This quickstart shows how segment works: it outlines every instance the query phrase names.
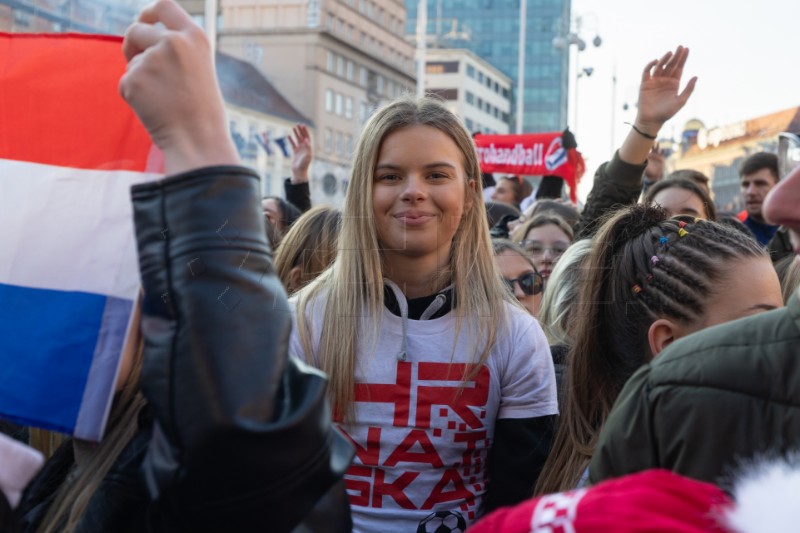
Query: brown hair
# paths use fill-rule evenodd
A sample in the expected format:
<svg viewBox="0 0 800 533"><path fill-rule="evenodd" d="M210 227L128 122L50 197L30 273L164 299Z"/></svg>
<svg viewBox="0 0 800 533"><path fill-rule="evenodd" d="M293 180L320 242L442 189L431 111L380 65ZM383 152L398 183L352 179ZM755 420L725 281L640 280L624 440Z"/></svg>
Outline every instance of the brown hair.
<svg viewBox="0 0 800 533"><path fill-rule="evenodd" d="M535 490L537 494L557 492L574 488L591 459L599 433L625 381L642 365L652 358L647 337L648 327L659 318L669 317L684 323L693 323L703 318L708 298L713 296L727 263L736 258L766 257L766 253L754 240L739 232L713 222L684 216L670 218L664 209L645 205L634 205L619 210L606 218L595 237L585 264L594 267L586 269L573 314L573 343L568 356L568 388L552 452L545 464Z"/></svg>
<svg viewBox="0 0 800 533"><path fill-rule="evenodd" d="M538 227L551 224L556 226L564 232L569 237L570 243L574 237L573 229L562 217L551 212L546 212L536 215L516 228L512 234L512 240L516 242L520 242L525 239L530 230Z"/></svg>
<svg viewBox="0 0 800 533"><path fill-rule="evenodd" d="M277 274L290 295L314 279L330 265L335 259L338 239L341 222L341 212L337 209L326 206L316 206L305 213L291 226L280 242L275 255L275 266ZM300 271L297 285L293 286L292 271L295 267L299 267Z"/></svg>
<svg viewBox="0 0 800 533"><path fill-rule="evenodd" d="M708 220L717 221L717 214L715 205L709 194L694 181L687 178L668 178L658 182L648 189L645 195L645 202L648 204L653 204L655 196L662 191L671 188L678 188L686 190L694 194L700 199L704 206Z"/></svg>

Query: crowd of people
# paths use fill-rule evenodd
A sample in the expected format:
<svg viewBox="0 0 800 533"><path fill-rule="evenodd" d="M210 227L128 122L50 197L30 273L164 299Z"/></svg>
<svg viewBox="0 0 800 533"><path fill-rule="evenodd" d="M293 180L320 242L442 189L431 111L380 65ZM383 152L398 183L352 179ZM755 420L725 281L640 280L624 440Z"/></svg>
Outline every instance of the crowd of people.
<svg viewBox="0 0 800 533"><path fill-rule="evenodd" d="M636 119L623 143L598 170L584 208L563 201L550 179L538 193L524 176L483 177L472 137L459 119L435 98L400 97L374 111L356 144L344 207L312 206L307 181L314 147L308 127L299 124L292 133L292 176L285 181L285 198L259 196L259 176L241 165L231 140L206 36L173 0L160 0L144 9L122 45L128 65L119 89L164 154L166 178L131 190L143 293L125 351L106 433L99 445L68 439L41 467L42 457L24 444L0 434L0 530L29 532L162 531L456 532L461 531L758 531L761 524L741 517L747 499L736 485L741 467L765 458L784 462L771 477L794 478L794 485L756 484L754 491L767 497L800 487L796 450L800 449L800 273L800 137L783 135L779 154L753 154L740 167L745 214L716 212L706 176L691 170L664 176L656 140L660 130L690 99L697 78L681 84L689 50L681 46L644 66ZM240 235L232 246L213 239L219 218L233 221ZM200 283L182 266L196 250L203 250L206 270ZM208 295L232 290L239 296L235 309L207 304ZM168 220L174 239L160 238Z"/></svg>

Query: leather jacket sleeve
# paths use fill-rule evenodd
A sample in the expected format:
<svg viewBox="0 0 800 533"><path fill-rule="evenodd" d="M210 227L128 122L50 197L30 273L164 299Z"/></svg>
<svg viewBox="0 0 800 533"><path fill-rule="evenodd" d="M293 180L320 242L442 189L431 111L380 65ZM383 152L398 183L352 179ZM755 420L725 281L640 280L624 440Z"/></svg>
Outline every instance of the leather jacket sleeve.
<svg viewBox="0 0 800 533"><path fill-rule="evenodd" d="M133 188L134 215L144 293L142 323L145 347L141 387L155 415L155 425L142 470L153 504L151 522L156 530L185 531L290 531L325 505L326 531L350 530L349 508L341 479L353 453L332 425L325 398L325 376L287 357L291 319L285 294L273 269L259 205L259 177L242 167L208 167Z"/></svg>

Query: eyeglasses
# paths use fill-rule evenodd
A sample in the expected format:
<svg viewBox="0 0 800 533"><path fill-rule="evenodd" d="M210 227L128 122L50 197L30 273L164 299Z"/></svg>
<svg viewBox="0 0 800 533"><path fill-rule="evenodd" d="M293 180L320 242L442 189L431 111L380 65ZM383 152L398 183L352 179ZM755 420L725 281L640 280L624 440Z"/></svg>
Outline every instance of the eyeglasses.
<svg viewBox="0 0 800 533"><path fill-rule="evenodd" d="M779 134L778 151L779 178L785 177L800 165L800 136L792 133L785 132Z"/></svg>
<svg viewBox="0 0 800 533"><path fill-rule="evenodd" d="M543 277L537 272L529 272L514 279L503 278L505 282L513 294L514 290L514 283L518 283L522 292L529 296L539 294L543 291L544 285Z"/></svg>
<svg viewBox="0 0 800 533"><path fill-rule="evenodd" d="M519 244L525 251L527 253L534 257L540 257L544 255L546 251L550 251L551 255L555 258L560 257L566 250L569 244L561 244L557 243L550 247L543 246L540 242L536 241L524 240L519 242Z"/></svg>

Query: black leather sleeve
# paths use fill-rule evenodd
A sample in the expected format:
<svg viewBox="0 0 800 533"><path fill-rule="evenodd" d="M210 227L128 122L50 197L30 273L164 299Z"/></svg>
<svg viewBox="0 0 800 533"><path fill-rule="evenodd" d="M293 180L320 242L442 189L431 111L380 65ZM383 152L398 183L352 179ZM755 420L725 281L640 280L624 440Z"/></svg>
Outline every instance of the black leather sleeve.
<svg viewBox="0 0 800 533"><path fill-rule="evenodd" d="M153 529L176 531L292 531L324 499L335 502L329 506L328 532L349 528L349 509L340 479L353 454L331 423L323 375L286 357L291 321L285 294L272 268L259 205L259 177L241 167L209 167L133 188L134 214L144 295L142 329L146 346L141 386L155 416L153 435L142 469L153 501ZM335 486L334 493L322 498Z"/></svg>

